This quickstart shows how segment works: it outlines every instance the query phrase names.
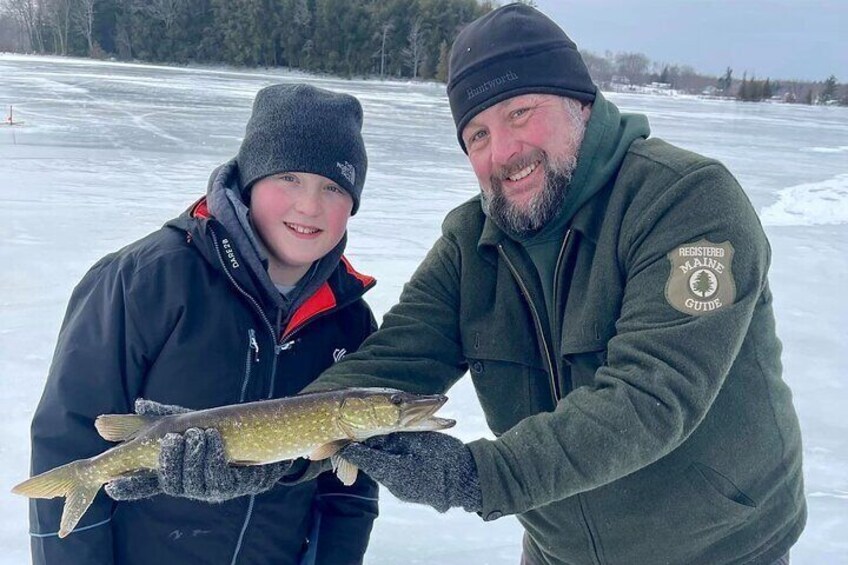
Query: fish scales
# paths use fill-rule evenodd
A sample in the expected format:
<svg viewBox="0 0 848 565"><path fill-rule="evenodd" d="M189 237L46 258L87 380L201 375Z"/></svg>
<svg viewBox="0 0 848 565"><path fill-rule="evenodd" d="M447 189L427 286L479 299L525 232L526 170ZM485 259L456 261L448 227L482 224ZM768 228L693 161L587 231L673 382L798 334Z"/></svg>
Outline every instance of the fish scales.
<svg viewBox="0 0 848 565"><path fill-rule="evenodd" d="M58 534L61 539L71 533L103 484L121 476L158 469L162 439L169 433L182 433L191 428L218 429L224 442L225 456L230 463L243 465L267 463L304 457L319 459L333 457L337 475L344 484L353 484L358 470L350 464L338 465L335 461L337 451L347 443L397 431L443 430L454 425L455 421L433 416L448 399L442 395L418 395L387 388L352 388L214 408L166 416L106 415L98 417L95 424L99 433L107 440L124 442L96 456L71 462L31 478L14 487L13 492L34 498L53 498L61 495L66 498Z"/></svg>

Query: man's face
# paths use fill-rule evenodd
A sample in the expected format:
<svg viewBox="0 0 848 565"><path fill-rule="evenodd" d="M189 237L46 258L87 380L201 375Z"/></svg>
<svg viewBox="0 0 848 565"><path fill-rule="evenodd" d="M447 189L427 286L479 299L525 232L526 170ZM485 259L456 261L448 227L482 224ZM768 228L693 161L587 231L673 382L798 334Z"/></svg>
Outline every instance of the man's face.
<svg viewBox="0 0 848 565"><path fill-rule="evenodd" d="M269 251L269 275L276 284L293 285L307 272L312 263L320 259L335 247L344 235L353 204L350 194L326 177L310 173L298 172L286 172L269 176L257 181L251 190L250 211L257 232Z"/></svg>
<svg viewBox="0 0 848 565"><path fill-rule="evenodd" d="M476 115L461 132L468 152L468 156L482 190L483 201L489 215L504 229L513 235L522 236L529 235L544 226L560 209L566 188L576 166L577 156L591 109L574 100L548 94L526 94L505 100Z"/></svg>

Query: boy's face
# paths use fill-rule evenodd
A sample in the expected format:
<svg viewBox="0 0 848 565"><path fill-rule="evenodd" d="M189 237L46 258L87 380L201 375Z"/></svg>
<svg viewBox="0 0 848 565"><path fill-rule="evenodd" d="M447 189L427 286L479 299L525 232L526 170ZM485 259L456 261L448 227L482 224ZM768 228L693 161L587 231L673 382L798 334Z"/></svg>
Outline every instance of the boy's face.
<svg viewBox="0 0 848 565"><path fill-rule="evenodd" d="M299 172L285 172L262 178L253 185L250 202L251 215L258 234L270 252L269 273L275 284L294 285L308 270L313 262L320 259L335 247L344 235L353 205L352 196L333 181L317 174Z"/></svg>

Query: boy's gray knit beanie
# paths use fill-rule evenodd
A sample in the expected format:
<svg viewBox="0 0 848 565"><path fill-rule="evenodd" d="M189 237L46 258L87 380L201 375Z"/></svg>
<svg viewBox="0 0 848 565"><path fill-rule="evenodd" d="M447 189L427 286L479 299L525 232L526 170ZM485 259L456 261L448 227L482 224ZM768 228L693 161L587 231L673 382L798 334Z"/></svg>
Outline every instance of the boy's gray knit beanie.
<svg viewBox="0 0 848 565"><path fill-rule="evenodd" d="M367 168L367 157L361 132L363 112L360 103L355 97L303 84L280 84L265 87L257 93L244 138L236 158L238 164L241 193L244 199L253 183L260 179L281 172L306 172L321 175L334 181L351 195L353 200L352 215L358 210Z"/></svg>

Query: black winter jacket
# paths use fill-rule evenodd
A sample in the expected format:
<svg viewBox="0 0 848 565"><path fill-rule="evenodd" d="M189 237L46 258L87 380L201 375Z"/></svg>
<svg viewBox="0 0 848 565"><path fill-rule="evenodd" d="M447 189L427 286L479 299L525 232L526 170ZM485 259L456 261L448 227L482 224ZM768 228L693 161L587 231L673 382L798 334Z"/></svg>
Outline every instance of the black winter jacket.
<svg viewBox="0 0 848 565"><path fill-rule="evenodd" d="M98 436L92 423L99 414L132 412L134 400L139 397L198 409L296 394L334 362L355 349L375 327L373 315L361 296L375 281L357 273L344 258L311 296L289 315L272 307L224 224L209 215L205 199L161 229L96 263L74 290L59 336L47 383L32 424L32 473L36 474L65 463L97 454L113 446ZM377 508L377 485L365 475L347 489L331 474L294 486L279 485L266 493L215 505L164 496L133 502L114 503L102 490L73 533L63 540L56 537L63 499L31 501L32 554L34 564L89 565L97 564L158 565L169 563L237 564L361 563Z"/></svg>

